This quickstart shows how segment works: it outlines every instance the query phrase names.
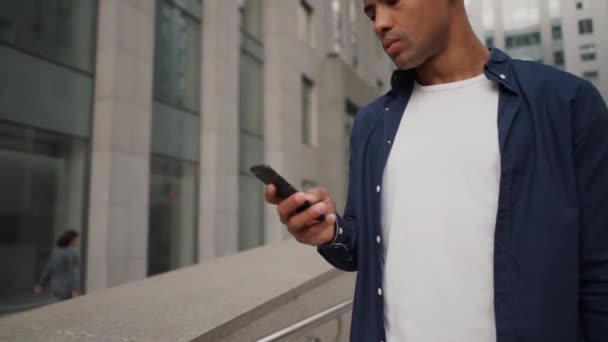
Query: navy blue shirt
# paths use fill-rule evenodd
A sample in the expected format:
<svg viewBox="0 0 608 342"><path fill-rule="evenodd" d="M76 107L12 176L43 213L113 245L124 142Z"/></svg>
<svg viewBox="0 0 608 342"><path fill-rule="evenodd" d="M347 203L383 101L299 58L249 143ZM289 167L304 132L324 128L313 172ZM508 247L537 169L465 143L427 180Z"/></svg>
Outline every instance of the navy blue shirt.
<svg viewBox="0 0 608 342"><path fill-rule="evenodd" d="M608 110L597 89L588 82L552 67L536 63L512 59L498 49L493 49L484 70L486 77L499 85L499 104L497 125L501 158L499 202L495 232L494 261L494 289L497 342L608 342ZM412 91L415 73L409 69L394 72L391 91L376 100L358 113L352 132L348 197L344 214L338 218L339 232L334 243L318 248L321 255L334 266L345 271L358 271L351 329L351 341L385 341L383 316L382 273L383 248L381 238L381 190L383 172L396 132Z"/></svg>

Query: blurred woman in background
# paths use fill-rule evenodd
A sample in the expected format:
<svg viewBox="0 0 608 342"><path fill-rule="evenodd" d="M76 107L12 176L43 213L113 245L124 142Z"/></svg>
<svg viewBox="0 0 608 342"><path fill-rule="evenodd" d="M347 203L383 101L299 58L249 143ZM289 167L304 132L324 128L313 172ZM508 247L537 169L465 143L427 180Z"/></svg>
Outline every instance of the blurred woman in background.
<svg viewBox="0 0 608 342"><path fill-rule="evenodd" d="M73 230L68 230L62 234L59 238L41 278L39 283L34 288L35 295L40 295L45 288L49 287L52 294L59 300L65 300L79 296L78 290L79 286L78 267L79 263L76 251L78 244L79 233Z"/></svg>

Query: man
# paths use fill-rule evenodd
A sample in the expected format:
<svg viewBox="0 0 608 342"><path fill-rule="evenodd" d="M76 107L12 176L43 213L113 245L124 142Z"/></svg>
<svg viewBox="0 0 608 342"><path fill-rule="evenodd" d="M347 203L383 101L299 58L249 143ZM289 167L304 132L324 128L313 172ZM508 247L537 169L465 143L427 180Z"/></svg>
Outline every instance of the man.
<svg viewBox="0 0 608 342"><path fill-rule="evenodd" d="M608 342L608 111L597 90L590 83L548 66L511 59L498 49L487 51L473 33L465 11L464 0L365 0L365 12L374 23L374 30L399 70L394 73L391 90L358 113L352 134L348 199L344 214L338 217L334 204L325 189L315 189L280 200L273 185L266 188L266 201L277 204L280 217L297 240L314 246L333 265L345 271L358 271L351 335L351 341L426 342ZM307 200L313 206L299 215L295 210ZM321 213L327 216L323 222L314 221Z"/></svg>

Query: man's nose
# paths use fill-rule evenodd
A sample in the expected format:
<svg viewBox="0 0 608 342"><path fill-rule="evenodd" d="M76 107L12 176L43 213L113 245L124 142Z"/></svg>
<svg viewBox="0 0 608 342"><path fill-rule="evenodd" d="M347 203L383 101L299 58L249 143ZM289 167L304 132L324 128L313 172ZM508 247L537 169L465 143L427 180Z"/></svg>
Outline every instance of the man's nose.
<svg viewBox="0 0 608 342"><path fill-rule="evenodd" d="M382 37L389 31L390 31L393 25L388 11L384 10L380 7L376 9L374 24L374 30L378 36Z"/></svg>

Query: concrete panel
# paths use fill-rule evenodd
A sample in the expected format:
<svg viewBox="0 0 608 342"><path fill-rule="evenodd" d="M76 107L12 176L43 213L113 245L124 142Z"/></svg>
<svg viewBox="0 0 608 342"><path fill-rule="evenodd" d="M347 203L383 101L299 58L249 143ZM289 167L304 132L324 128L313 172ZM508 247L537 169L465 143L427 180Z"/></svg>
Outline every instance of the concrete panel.
<svg viewBox="0 0 608 342"><path fill-rule="evenodd" d="M90 197L87 270L87 291L93 291L145 277L145 250L147 246L147 216L148 196L152 87L152 70L154 30L154 8L142 2L107 0L99 3L99 18L96 75L96 92L94 108Z"/></svg>

